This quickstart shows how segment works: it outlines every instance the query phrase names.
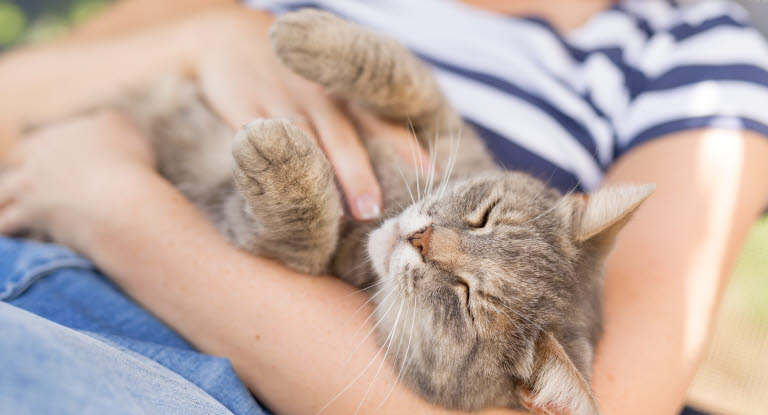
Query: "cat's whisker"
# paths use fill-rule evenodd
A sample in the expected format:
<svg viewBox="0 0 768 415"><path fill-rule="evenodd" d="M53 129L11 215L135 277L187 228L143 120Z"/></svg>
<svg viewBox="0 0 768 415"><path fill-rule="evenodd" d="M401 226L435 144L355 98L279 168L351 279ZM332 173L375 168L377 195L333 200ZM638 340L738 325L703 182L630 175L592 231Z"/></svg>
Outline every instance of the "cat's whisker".
<svg viewBox="0 0 768 415"><path fill-rule="evenodd" d="M531 199L526 207L527 208L533 205L538 198L548 187L548 185L553 177L556 171L557 170L553 170L551 174L547 180L541 187L537 192Z"/></svg>
<svg viewBox="0 0 768 415"><path fill-rule="evenodd" d="M378 305L374 309L365 321L361 325L353 335L357 335L359 332L365 325L375 314L377 310L385 304L386 300L390 298L392 295L396 294L397 290L393 288L394 289L390 289ZM390 310L388 309L385 314ZM383 290L380 292L384 292Z"/></svg>
<svg viewBox="0 0 768 415"><path fill-rule="evenodd" d="M394 163L403 180L406 188L407 189L412 202L414 205L416 202L414 196L411 190L408 182L403 172L398 163Z"/></svg>
<svg viewBox="0 0 768 415"><path fill-rule="evenodd" d="M368 300L355 310L347 319L344 323L345 327L348 322L352 320L357 313L361 311L361 310L378 296L384 292L384 290L379 290L367 299ZM365 288L365 290L372 288L376 285L372 285L372 286ZM351 293L346 296L350 296L355 293ZM363 290L358 290L360 291L355 292L358 293ZM359 331L360 327L358 330Z"/></svg>
<svg viewBox="0 0 768 415"><path fill-rule="evenodd" d="M404 301L401 305L397 315L395 319L395 323L385 341L385 344L387 344L386 350L381 362L368 388L356 410L353 415L357 415L359 411L366 399L374 385L377 378L380 373L382 368L386 361L389 350L392 345L392 340L398 326L400 317L404 304Z"/></svg>
<svg viewBox="0 0 768 415"><path fill-rule="evenodd" d="M445 182L443 186L443 192L447 188L456 162L460 145L462 135L460 130L455 141L455 145L452 146L449 159L449 165L445 174ZM450 141L453 145L454 140ZM441 196L442 198L442 191Z"/></svg>
<svg viewBox="0 0 768 415"><path fill-rule="evenodd" d="M397 350L396 350L394 355L396 356L400 356L400 351L402 346L404 334L401 330L400 336L398 338L398 345ZM392 372L391 372L389 377L387 381L387 384L391 384L390 383L395 374L394 367ZM406 308L405 322L407 323L407 316L409 312L409 308Z"/></svg>
<svg viewBox="0 0 768 415"><path fill-rule="evenodd" d="M449 163L449 168L447 173L446 178L445 188L447 188L450 182L454 167L458 156L458 153L461 137L460 131L455 134L456 139L453 142L454 145L451 152Z"/></svg>
<svg viewBox="0 0 768 415"><path fill-rule="evenodd" d="M326 409L334 402L353 385L356 383L371 366L373 364L384 349L382 346L377 353L369 362L366 366L357 377L356 377L345 387L338 393L327 403L316 412L316 415L320 414Z"/></svg>
<svg viewBox="0 0 768 415"><path fill-rule="evenodd" d="M418 167L419 163L417 159L416 151L414 148L414 141L417 150L418 148L418 142L415 137L415 131L411 136L409 142L413 163L414 167ZM417 196L418 194L417 200L421 201L420 182L420 173L416 171L416 184ZM409 118L408 122L411 127L412 132L412 124Z"/></svg>
<svg viewBox="0 0 768 415"><path fill-rule="evenodd" d="M518 311L510 307L503 304L501 304L501 306L512 312L520 318L524 320L528 323L535 327L536 329L540 330L542 329L541 325L534 322L522 314Z"/></svg>
<svg viewBox="0 0 768 415"><path fill-rule="evenodd" d="M454 148L454 136L452 132L449 135L449 142L448 159L446 162L446 167L440 182L439 189L438 199L442 198L449 176L448 172L451 162L453 156Z"/></svg>
<svg viewBox="0 0 768 415"><path fill-rule="evenodd" d="M449 164L451 152L453 147L452 142L453 138L452 134L448 134L448 146L449 144L448 153L448 158L446 161L445 166L438 188L439 189L438 194L438 199L442 197L442 193L447 176L447 168Z"/></svg>
<svg viewBox="0 0 768 415"><path fill-rule="evenodd" d="M405 208L398 200L393 198L392 200L401 208L401 212L402 212L406 209Z"/></svg>
<svg viewBox="0 0 768 415"><path fill-rule="evenodd" d="M371 258L367 258L359 264L349 270L350 273L365 265L369 264L373 261L372 260Z"/></svg>
<svg viewBox="0 0 768 415"><path fill-rule="evenodd" d="M408 122L409 126L416 149L418 153L418 159L419 171L421 175L424 175L424 169L423 160L421 152L421 147L414 127L412 122L410 118L408 118ZM425 184L426 186L426 181Z"/></svg>
<svg viewBox="0 0 768 415"><path fill-rule="evenodd" d="M384 345L382 345L377 353L360 373L345 387L337 394L316 413L318 415L326 409L355 383L368 370L384 349ZM352 357L374 331L390 312L395 303L393 301L392 304L384 314L384 317L380 319L363 339L350 354L342 365L342 368L346 367L350 362ZM398 290L392 289L385 298L392 294L397 293L398 295L402 293L402 289ZM376 310L374 310L365 321L360 328L362 328L369 319L374 315ZM352 336L356 336L359 330Z"/></svg>
<svg viewBox="0 0 768 415"><path fill-rule="evenodd" d="M429 144L429 159L431 164L430 168L428 184L425 190L425 194L431 193L433 189L434 182L436 171L436 163L435 161L437 141L437 132Z"/></svg>
<svg viewBox="0 0 768 415"><path fill-rule="evenodd" d="M540 214L530 221L534 221L546 215L558 207L563 203L565 203L581 183L581 179L579 179L575 186L571 189L557 202L551 207L544 212Z"/></svg>
<svg viewBox="0 0 768 415"><path fill-rule="evenodd" d="M344 368L348 364L352 357L356 352L365 342L376 329L385 319L389 314L391 310L395 303L393 300L392 303L388 309L384 312L384 316L378 320L374 326L359 343L352 351L345 361L343 366ZM384 300L382 300L382 303L377 306L366 319L354 334L356 336L359 332L371 318L375 315L377 310L384 304ZM398 290L392 289L385 297L385 299L389 298L393 293L396 296L402 294L402 289Z"/></svg>
<svg viewBox="0 0 768 415"><path fill-rule="evenodd" d="M440 131L439 126L441 121L436 119L435 122L434 129L433 127L434 134L431 141L430 154L430 160L432 169L431 174L430 182L429 193L432 193L434 187L434 183L437 173L437 162L439 155Z"/></svg>
<svg viewBox="0 0 768 415"><path fill-rule="evenodd" d="M398 383L402 378L404 368L408 366L408 360L411 349L411 344L413 336L413 331L415 324L415 317L416 311L415 298L414 296L412 304L412 316L410 328L410 332L405 355L401 363L395 382L388 392L384 399L374 411L374 413L378 411L386 402L389 397L393 392L396 388ZM399 347L397 353L399 356Z"/></svg>
<svg viewBox="0 0 768 415"><path fill-rule="evenodd" d="M366 291L386 282L386 281L382 280L375 283L369 285L364 288L358 290L348 294L345 295L341 298L345 298L362 292ZM358 267L363 265L364 264L369 263L372 261L369 259L352 269L353 270Z"/></svg>
<svg viewBox="0 0 768 415"><path fill-rule="evenodd" d="M510 315L500 308L498 311L502 312L506 317L512 326L514 327L520 338L524 338L525 337L525 333L521 330L519 326Z"/></svg>

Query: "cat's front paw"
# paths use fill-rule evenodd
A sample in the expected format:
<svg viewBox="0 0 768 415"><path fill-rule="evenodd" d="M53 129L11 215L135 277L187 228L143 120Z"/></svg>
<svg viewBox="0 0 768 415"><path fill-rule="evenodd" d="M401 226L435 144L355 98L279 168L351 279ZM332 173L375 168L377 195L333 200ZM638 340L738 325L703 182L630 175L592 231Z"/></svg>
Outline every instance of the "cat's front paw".
<svg viewBox="0 0 768 415"><path fill-rule="evenodd" d="M279 187L280 183L268 183L288 179L292 172L303 171L308 167L306 163L313 160L307 160L317 156L317 149L311 138L306 135L303 131L285 119L257 119L245 125L235 136L232 150L235 163L236 176L243 175L238 181L242 185L245 180L255 181L261 187L260 191L269 190L262 187L272 184Z"/></svg>
<svg viewBox="0 0 768 415"><path fill-rule="evenodd" d="M316 274L324 272L335 248L340 208L340 198L334 182L331 167L321 150L308 135L285 119L259 119L249 123L238 132L233 142L234 172L235 183L246 204L245 209L250 218L257 224L258 238L244 238L245 245L250 245L251 252L277 259L296 270Z"/></svg>
<svg viewBox="0 0 768 415"><path fill-rule="evenodd" d="M286 66L296 73L306 78L326 86L334 79L340 77L338 71L346 69L345 65L339 65L339 60L350 50L347 46L351 39L350 27L347 22L330 13L313 9L304 9L280 16L273 25L270 31L270 41L276 54Z"/></svg>

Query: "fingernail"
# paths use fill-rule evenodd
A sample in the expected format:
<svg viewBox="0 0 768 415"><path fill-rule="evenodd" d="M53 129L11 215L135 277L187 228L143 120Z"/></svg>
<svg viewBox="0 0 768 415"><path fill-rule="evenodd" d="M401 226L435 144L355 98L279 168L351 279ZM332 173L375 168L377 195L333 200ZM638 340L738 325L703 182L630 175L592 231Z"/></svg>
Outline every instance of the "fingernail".
<svg viewBox="0 0 768 415"><path fill-rule="evenodd" d="M370 195L364 195L357 199L357 207L359 218L363 220L368 220L375 219L379 217L381 212L381 208L375 199Z"/></svg>

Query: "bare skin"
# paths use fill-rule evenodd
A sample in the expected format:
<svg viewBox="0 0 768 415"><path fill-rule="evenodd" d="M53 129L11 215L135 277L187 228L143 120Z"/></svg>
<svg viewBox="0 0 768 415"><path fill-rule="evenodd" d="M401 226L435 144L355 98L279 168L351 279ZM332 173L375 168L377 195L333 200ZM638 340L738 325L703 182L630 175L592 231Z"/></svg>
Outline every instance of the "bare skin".
<svg viewBox="0 0 768 415"><path fill-rule="evenodd" d="M365 153L343 104L328 96L322 89L287 70L274 57L266 35L273 19L270 15L236 6L214 7L223 2L211 0L210 12L169 20L166 24L147 27L140 31L131 31L134 22L129 21L115 27L94 24L53 45L19 50L0 59L0 88L7 96L0 105L0 154L11 145L24 127L68 116L100 102L127 87L152 81L168 73L184 73L198 78L208 100L234 130L256 117L288 117L320 142L333 165L353 216L362 221L378 217L381 204L381 192ZM410 137L405 129L398 129L392 140L394 146L410 159ZM128 9L128 17L142 14ZM105 18L114 20L115 16L109 14Z"/></svg>
<svg viewBox="0 0 768 415"><path fill-rule="evenodd" d="M204 351L229 357L250 389L278 413L315 413L370 363L378 368L377 345L369 338L341 371L349 354L370 329L357 330L370 310L353 313L367 298L335 279L296 275L275 263L243 254L226 243L192 206L150 169L151 159L130 127L114 115L101 114L50 128L14 150L8 172L0 179L0 233L33 226L50 231L56 239L89 255L128 293ZM706 342L712 318L731 265L749 227L768 199L768 141L754 133L697 129L647 143L624 156L608 173L606 182L656 182L657 191L622 234L609 263L606 291L606 332L599 347L592 385L604 414L674 414L679 409ZM441 413L425 404L405 388L397 386L379 413ZM376 372L369 369L323 413L354 413ZM360 412L372 412L389 393L389 370L385 364ZM19 77L24 64L0 62L0 71Z"/></svg>
<svg viewBox="0 0 768 415"><path fill-rule="evenodd" d="M0 184L0 233L35 226L51 231L57 239L91 256L121 287L205 352L229 357L250 389L278 413L314 413L362 372L362 376L326 410L330 413L349 413L357 408L373 379L380 358L376 344L369 338L347 364L343 364L368 330L358 330L368 313L353 313L367 298L338 280L299 275L269 261L244 254L227 243L184 198L148 168L152 162L134 131L120 119L110 115L97 115L45 130L14 152L12 168ZM768 141L753 134L719 130L690 131L649 143L628 154L610 171L608 182L657 182L657 195L650 199L622 235L610 260L606 298L606 333L600 345L594 370L593 388L605 414L674 414L679 408L706 341L709 326L729 268L749 226L766 201L768 185ZM399 385L387 399L382 413L440 413ZM363 413L373 411L390 391L388 366L383 369L362 407ZM306 391L296 400L295 390ZM69 175L58 173L68 167Z"/></svg>
<svg viewBox="0 0 768 415"><path fill-rule="evenodd" d="M234 129L256 117L288 116L320 141L334 168L353 216L361 220L376 217L381 205L381 192L369 162L343 107L329 98L323 91L281 67L272 57L264 35L272 21L270 15L245 9L232 0L206 0L154 2L150 0L130 0L119 2L63 39L41 46L19 50L0 59L0 88L7 98L0 105L0 154L4 153L25 126L69 115L96 103L128 86L143 83L170 72L187 72L202 79L207 98ZM544 16L564 31L574 28L610 4L611 0L552 0L545 2L530 0L465 0L467 4L508 14L531 14ZM410 154L408 133L403 129L389 129L392 142L408 159ZM200 50L219 51L213 54L199 54Z"/></svg>

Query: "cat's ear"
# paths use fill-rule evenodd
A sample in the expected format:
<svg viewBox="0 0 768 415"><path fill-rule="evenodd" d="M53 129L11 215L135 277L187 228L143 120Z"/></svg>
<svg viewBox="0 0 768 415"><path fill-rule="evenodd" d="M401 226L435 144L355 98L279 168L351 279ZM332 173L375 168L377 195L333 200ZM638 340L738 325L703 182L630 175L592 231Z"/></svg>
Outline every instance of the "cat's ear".
<svg viewBox="0 0 768 415"><path fill-rule="evenodd" d="M569 358L560 344L550 333L544 333L536 343L535 366L526 387L520 391L520 399L522 404L534 414L547 415L599 415L599 409L586 379L582 376Z"/></svg>
<svg viewBox="0 0 768 415"><path fill-rule="evenodd" d="M632 214L655 189L655 184L639 185L626 185L607 187L588 195L573 196L580 199L575 205L579 207L575 211L578 216L575 222L576 230L575 235L577 242L582 242L595 239L608 240L612 241L614 237L630 218Z"/></svg>

